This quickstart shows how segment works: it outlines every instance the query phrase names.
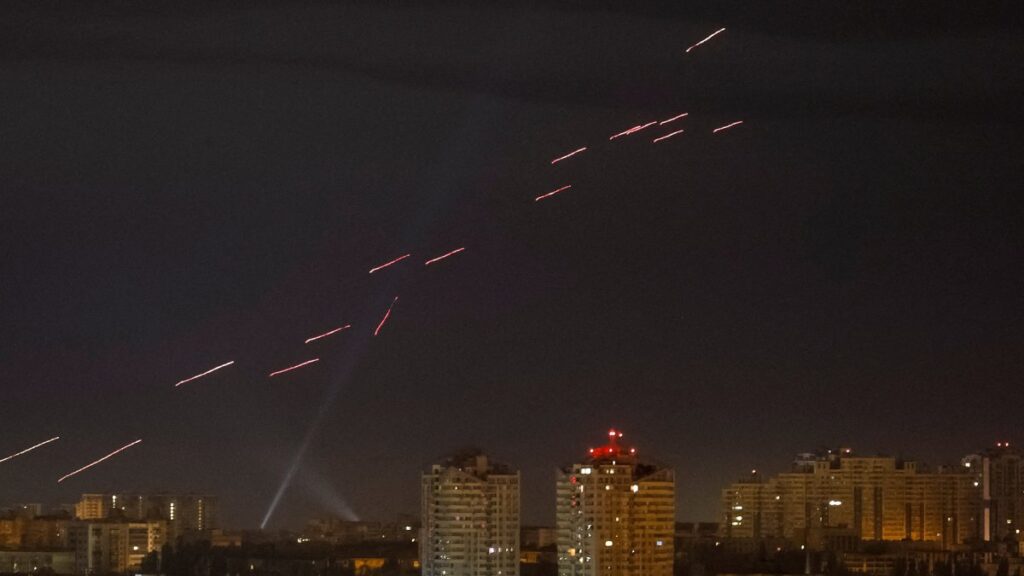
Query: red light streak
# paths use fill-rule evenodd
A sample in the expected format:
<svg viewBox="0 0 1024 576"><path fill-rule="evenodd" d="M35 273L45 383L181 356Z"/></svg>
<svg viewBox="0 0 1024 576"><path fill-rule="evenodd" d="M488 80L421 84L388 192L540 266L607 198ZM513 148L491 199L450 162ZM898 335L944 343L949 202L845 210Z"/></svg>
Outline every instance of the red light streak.
<svg viewBox="0 0 1024 576"><path fill-rule="evenodd" d="M385 314L376 328L373 335L376 337L378 335L389 318L393 307L398 300L398 297L396 296L391 304L388 308Z"/></svg>
<svg viewBox="0 0 1024 576"><path fill-rule="evenodd" d="M565 185L555 190L545 194L539 196L535 198L535 202L539 201L559 193L572 187L569 185Z"/></svg>
<svg viewBox="0 0 1024 576"><path fill-rule="evenodd" d="M197 379L205 376L230 365L234 364L234 361L230 361L201 373L183 380L175 384L175 388L183 384Z"/></svg>
<svg viewBox="0 0 1024 576"><path fill-rule="evenodd" d="M621 132L610 137L609 140L613 140L619 137L624 136L630 135L646 128L657 123L656 121L652 121L642 125L638 125Z"/></svg>
<svg viewBox="0 0 1024 576"><path fill-rule="evenodd" d="M308 360L296 365L280 370L270 373L268 377L272 377L289 372L319 361L319 358L313 358L315 359Z"/></svg>
<svg viewBox="0 0 1024 576"><path fill-rule="evenodd" d="M350 323L346 325L336 328L322 334L306 339L304 343L308 344L319 339L324 338L351 327Z"/></svg>
<svg viewBox="0 0 1024 576"><path fill-rule="evenodd" d="M0 463L7 461L24 454L29 452L35 449L57 440L61 437L58 436L37 444L21 451L6 457L2 459L0 459Z"/></svg>
<svg viewBox="0 0 1024 576"><path fill-rule="evenodd" d="M386 268L411 256L411 254L406 254L383 264L373 268L369 270L370 275L371 274L379 270Z"/></svg>
<svg viewBox="0 0 1024 576"><path fill-rule="evenodd" d="M66 479L86 470L141 442L142 442L142 438L128 444L85 466L58 479L57 483L60 483Z"/></svg>
<svg viewBox="0 0 1024 576"><path fill-rule="evenodd" d="M676 135L684 132L684 128L676 131L654 139L651 141L654 143L667 139Z"/></svg>
<svg viewBox="0 0 1024 576"><path fill-rule="evenodd" d="M720 131L725 130L743 123L743 121L737 121L714 129L712 133L716 133Z"/></svg>
<svg viewBox="0 0 1024 576"><path fill-rule="evenodd" d="M686 53L688 53L695 48L703 44L722 32L723 32L727 29L724 27L716 31L697 43L687 48Z"/></svg>
<svg viewBox="0 0 1024 576"><path fill-rule="evenodd" d="M424 265L428 266L431 264L461 252L465 250L465 247L460 247L460 248L450 251L442 255L426 261Z"/></svg>
<svg viewBox="0 0 1024 576"><path fill-rule="evenodd" d="M684 117L688 116L688 113L683 113L668 119L661 121L657 124L662 125L663 125L674 121Z"/></svg>
<svg viewBox="0 0 1024 576"><path fill-rule="evenodd" d="M570 153L555 159L551 161L552 165L569 158L575 155L583 152L587 150L587 147L582 147Z"/></svg>

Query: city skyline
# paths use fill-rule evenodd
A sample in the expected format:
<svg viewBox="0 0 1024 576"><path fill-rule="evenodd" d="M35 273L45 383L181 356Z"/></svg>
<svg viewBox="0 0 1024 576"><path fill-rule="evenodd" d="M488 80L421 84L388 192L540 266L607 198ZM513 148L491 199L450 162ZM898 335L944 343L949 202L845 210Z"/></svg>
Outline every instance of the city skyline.
<svg viewBox="0 0 1024 576"><path fill-rule="evenodd" d="M1006 439L1016 444L1024 357L1021 196L1024 171L1019 100L1024 33L1016 4L1001 1L930 9L826 0L799 7L701 0L665 7L604 2L480 5L444 0L390 4L306 1L291 5L116 4L107 10L16 0L0 8L0 247L0 502L70 502L83 493L182 491L219 495L226 526L296 527L315 511L383 519L419 510L416 477L443 453L476 444L520 469L523 519L539 525L554 522L552 476L601 430L626 429L626 441L675 470L678 518L716 519L720 489L743 470L778 468L810 440L944 463Z"/></svg>
<svg viewBox="0 0 1024 576"><path fill-rule="evenodd" d="M764 456L756 459L766 464L736 470L720 484L713 497L701 507L715 511L710 517L692 517L677 509L676 522L722 522L721 504L723 487L751 481L760 484L763 478L799 471L815 459L825 460L847 458L890 461L896 468L912 462L916 471L928 474L938 472L945 474L955 472L964 475L975 475L976 490L984 490L983 483L988 482L982 475L989 460L996 454L1005 454L1015 462L1024 460L1024 452L1009 441L1003 440L937 461L928 461L898 451L886 450L867 452L840 443L828 449L824 443L817 444L817 448L791 450L785 458L769 462ZM13 509L24 506L39 507L40 512L45 514L55 510L66 510L74 517L84 520L106 518L119 498L123 501L119 509L130 509L126 518L146 518L142 499L157 501L162 508L161 516L168 520L167 503L182 500L190 502L208 500L214 508L215 527L221 527L220 501L224 499L221 495L203 494L195 492L158 490L144 495L142 491L123 489L105 492L84 492L78 495L75 502L46 501L29 498L23 502L0 502L0 509L5 505ZM313 518L377 522L398 518L416 518L422 507L422 480L418 488L412 482L407 492L417 495L415 510L399 510L381 515L360 517L344 503L336 502L311 510L308 515L281 529L295 530ZM555 526L557 518L557 507L553 504L545 509L543 503L534 502L538 508L544 509L545 515L523 520L522 526ZM434 458L434 461L452 462L462 454L493 454L483 448L474 446L447 451L448 456ZM325 479L319 478L318 491L322 502L338 496ZM564 475L564 464L550 468L550 477L532 480L548 483ZM499 457L502 467L515 467L519 483L527 480L520 475L523 465L517 462L508 462ZM1006 497L1016 492L1016 484L1009 483L1001 487L1001 497ZM437 468L436 462L417 471L417 477L423 478ZM998 513L993 511L994 518L999 521L1007 517L1007 509L1003 507ZM232 529L258 528L258 522L250 525L227 524ZM608 432L617 434L616 443L625 436L622 430L613 428ZM1024 511L1024 505L1010 508L1011 517ZM1019 473L1024 467L1014 463L1013 474ZM550 489L550 496L557 498L558 489ZM591 456L602 447L590 447ZM1008 470L1000 472L1001 477L1012 473ZM191 512L189 518L194 518L195 512ZM201 521L199 530L203 530Z"/></svg>

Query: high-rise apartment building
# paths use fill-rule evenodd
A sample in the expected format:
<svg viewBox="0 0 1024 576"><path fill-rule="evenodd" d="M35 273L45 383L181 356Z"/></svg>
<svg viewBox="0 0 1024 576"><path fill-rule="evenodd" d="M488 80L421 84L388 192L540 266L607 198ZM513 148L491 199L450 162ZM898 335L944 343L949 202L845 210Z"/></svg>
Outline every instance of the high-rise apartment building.
<svg viewBox="0 0 1024 576"><path fill-rule="evenodd" d="M798 455L791 471L767 479L753 470L750 476L723 489L721 535L734 538L778 538L817 548L829 533L846 534L854 538L868 540L908 540L934 542L947 548L978 538L977 521L981 493L974 478L963 468L926 471L915 462L888 457L855 457L849 449Z"/></svg>
<svg viewBox="0 0 1024 576"><path fill-rule="evenodd" d="M981 488L982 508L979 518L979 531L984 541L1020 540L1024 522L1024 456L1019 450L1011 447L1009 442L998 442L995 447L980 454L970 455L962 459L962 465L974 474L974 482Z"/></svg>
<svg viewBox="0 0 1024 576"><path fill-rule="evenodd" d="M506 466L489 461L487 457L476 450L455 454L444 463L435 465L421 476L422 496L421 563L423 576L517 576L519 571L520 491L520 474Z"/></svg>
<svg viewBox="0 0 1024 576"><path fill-rule="evenodd" d="M620 448L621 431L611 430L608 436L608 444L591 450L581 462L564 467L557 472L557 492L556 521L559 576L671 576L673 572L673 545L675 517L675 493L674 472L669 468L640 462L634 449Z"/></svg>

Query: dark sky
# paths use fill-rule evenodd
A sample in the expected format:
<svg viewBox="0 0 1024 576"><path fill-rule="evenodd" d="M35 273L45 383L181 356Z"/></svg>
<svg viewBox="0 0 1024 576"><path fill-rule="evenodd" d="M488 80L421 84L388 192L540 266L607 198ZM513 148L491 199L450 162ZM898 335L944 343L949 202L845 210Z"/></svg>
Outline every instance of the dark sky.
<svg viewBox="0 0 1024 576"><path fill-rule="evenodd" d="M252 2L214 7L167 2L6 2L0 10L0 447L4 455L58 434L62 440L0 466L0 501L74 501L81 492L104 490L201 490L221 494L228 526L257 526L318 413L323 415L270 527L297 526L315 512L351 509L365 519L418 511L418 472L436 458L465 445L477 445L523 470L525 521L553 523L554 468L578 458L613 425L641 452L676 468L680 519L714 519L720 487L752 467L782 470L796 451L837 444L945 463L1000 439L1019 440L1024 392L1024 241L1022 112L1024 28L1015 2L877 6L872 2L707 2L637 10L628 2L503 3L504 9L473 2ZM683 112L685 134L652 146L653 131L607 142L613 132ZM57 487L56 478L140 436L143 444ZM267 380L266 373L317 355L322 362L288 376ZM228 360L237 365L175 390L174 382ZM306 346L303 339L348 321L352 331ZM401 297L381 337L368 337L394 295ZM408 251L414 258L371 277L368 268ZM460 246L467 252L424 270L422 260ZM684 48L723 25L729 30L687 56ZM550 159L586 144L587 153L552 167ZM531 199L564 184L574 188L539 204ZM743 126L712 136L711 128L739 119Z"/></svg>

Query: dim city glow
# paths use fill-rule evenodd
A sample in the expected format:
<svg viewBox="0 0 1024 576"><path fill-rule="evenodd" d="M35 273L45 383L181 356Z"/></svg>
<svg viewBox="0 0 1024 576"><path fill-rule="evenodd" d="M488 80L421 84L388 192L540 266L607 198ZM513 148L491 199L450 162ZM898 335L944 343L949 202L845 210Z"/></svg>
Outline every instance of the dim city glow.
<svg viewBox="0 0 1024 576"><path fill-rule="evenodd" d="M0 459L0 463L7 461L24 454L57 440L61 437L57 436L45 441L39 443L35 445L8 456L2 459Z"/></svg>
<svg viewBox="0 0 1024 576"><path fill-rule="evenodd" d="M727 29L724 27L719 29L695 44L686 49L686 53L688 53L711 39L721 33Z"/></svg>
<svg viewBox="0 0 1024 576"><path fill-rule="evenodd" d="M343 330L350 328L351 326L350 324L346 324L346 325L336 328L322 334L315 336L309 338L305 340L305 343L308 344L312 342L332 335Z"/></svg>
<svg viewBox="0 0 1024 576"><path fill-rule="evenodd" d="M201 378L214 372L221 369L234 364L234 361L230 361L223 364L196 375L183 380L175 384L175 388L185 383Z"/></svg>
<svg viewBox="0 0 1024 576"><path fill-rule="evenodd" d="M122 447L117 449L103 457L88 464L70 473L63 476L57 480L57 483L61 483L66 479L78 474L92 467L137 444L142 442L142 439L138 439Z"/></svg>
<svg viewBox="0 0 1024 576"><path fill-rule="evenodd" d="M583 152L587 150L587 147L582 147L578 149L563 156L554 159L551 162L552 165L569 158L573 156Z"/></svg>
<svg viewBox="0 0 1024 576"><path fill-rule="evenodd" d="M267 377L272 377L289 372L319 361L319 358L314 358L290 367L270 373Z"/></svg>
<svg viewBox="0 0 1024 576"><path fill-rule="evenodd" d="M405 254L399 257L380 265L370 269L369 272L371 274L375 273L375 272L393 265L407 258L411 257L411 253Z"/></svg>

